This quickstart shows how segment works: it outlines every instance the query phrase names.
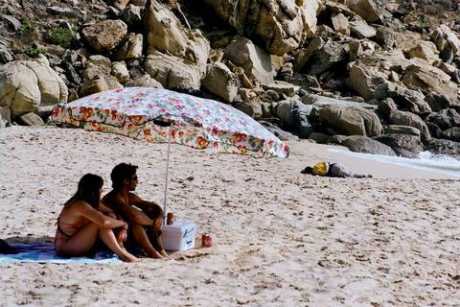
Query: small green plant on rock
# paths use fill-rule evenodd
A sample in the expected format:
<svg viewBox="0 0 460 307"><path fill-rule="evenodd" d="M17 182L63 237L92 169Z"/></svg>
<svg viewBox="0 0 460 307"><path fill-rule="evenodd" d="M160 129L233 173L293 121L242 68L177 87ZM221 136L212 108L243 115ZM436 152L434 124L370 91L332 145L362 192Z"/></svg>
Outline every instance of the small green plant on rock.
<svg viewBox="0 0 460 307"><path fill-rule="evenodd" d="M20 36L23 36L28 34L32 32L33 28L32 22L27 18L22 18L21 21L21 26L18 31Z"/></svg>
<svg viewBox="0 0 460 307"><path fill-rule="evenodd" d="M418 25L422 28L428 28L430 25L429 20L426 16L422 15L420 15L418 19Z"/></svg>
<svg viewBox="0 0 460 307"><path fill-rule="evenodd" d="M49 41L54 44L58 45L64 48L70 48L71 45L74 39L74 35L72 30L71 29L59 27L60 28L54 28L49 31L48 34Z"/></svg>
<svg viewBox="0 0 460 307"><path fill-rule="evenodd" d="M31 46L33 47L27 47L29 48L25 49L24 53L28 56L33 58L37 57L41 54L45 53L46 51L45 49L35 46Z"/></svg>

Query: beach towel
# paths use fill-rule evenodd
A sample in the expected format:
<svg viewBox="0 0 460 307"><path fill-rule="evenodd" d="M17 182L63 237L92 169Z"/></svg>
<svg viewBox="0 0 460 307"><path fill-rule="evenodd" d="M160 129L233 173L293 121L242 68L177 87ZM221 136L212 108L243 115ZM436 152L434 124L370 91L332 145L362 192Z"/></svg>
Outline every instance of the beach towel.
<svg viewBox="0 0 460 307"><path fill-rule="evenodd" d="M114 254L107 251L103 251L97 252L93 258L85 257L75 257L69 258L61 257L56 255L53 243L16 243L10 245L18 252L11 254L0 254L0 264L20 262L39 263L49 263L66 264L70 263L81 264L92 264L115 263L119 263L122 261Z"/></svg>

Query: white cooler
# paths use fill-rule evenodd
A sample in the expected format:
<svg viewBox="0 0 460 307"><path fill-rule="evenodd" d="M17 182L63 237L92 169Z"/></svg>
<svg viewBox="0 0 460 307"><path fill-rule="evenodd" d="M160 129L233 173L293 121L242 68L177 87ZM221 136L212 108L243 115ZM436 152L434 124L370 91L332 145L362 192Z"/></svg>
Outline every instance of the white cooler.
<svg viewBox="0 0 460 307"><path fill-rule="evenodd" d="M176 220L173 224L169 225L163 225L162 230L162 234L164 246L165 250L172 251L183 251L191 249L195 246L195 237L197 233L197 226L193 222L186 220Z"/></svg>

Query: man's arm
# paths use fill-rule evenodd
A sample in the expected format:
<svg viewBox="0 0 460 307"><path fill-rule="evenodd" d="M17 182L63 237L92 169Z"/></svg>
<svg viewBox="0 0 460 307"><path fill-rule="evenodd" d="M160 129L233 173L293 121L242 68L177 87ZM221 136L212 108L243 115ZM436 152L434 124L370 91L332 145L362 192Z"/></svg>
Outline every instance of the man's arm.
<svg viewBox="0 0 460 307"><path fill-rule="evenodd" d="M131 223L138 224L144 226L150 226L154 223L153 222L150 218L141 211L124 202L119 199L115 198L113 201L117 207L118 208L119 208L124 217Z"/></svg>
<svg viewBox="0 0 460 307"><path fill-rule="evenodd" d="M100 211L106 215L110 216L111 217L116 217L116 215L114 211L103 203L104 202L100 202L98 207L99 211Z"/></svg>
<svg viewBox="0 0 460 307"><path fill-rule="evenodd" d="M80 201L77 208L79 213L86 218L97 225L103 228L113 229L115 228L126 227L126 222L119 220L115 219L105 215L98 210L97 210L92 207L87 203L83 201Z"/></svg>
<svg viewBox="0 0 460 307"><path fill-rule="evenodd" d="M135 206L143 210L143 211L147 211L150 208L154 206L160 206L154 202L146 201L141 198L138 196L130 192L129 197L130 204Z"/></svg>

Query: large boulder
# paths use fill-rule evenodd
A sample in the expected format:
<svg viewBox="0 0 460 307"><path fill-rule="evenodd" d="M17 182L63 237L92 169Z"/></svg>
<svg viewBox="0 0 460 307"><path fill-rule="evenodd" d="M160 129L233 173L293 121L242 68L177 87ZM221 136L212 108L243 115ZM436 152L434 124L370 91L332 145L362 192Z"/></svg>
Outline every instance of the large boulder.
<svg viewBox="0 0 460 307"><path fill-rule="evenodd" d="M141 6L130 4L122 11L121 15L121 19L126 23L127 23L130 28L135 28L141 26L144 12L144 6L145 5Z"/></svg>
<svg viewBox="0 0 460 307"><path fill-rule="evenodd" d="M29 112L19 117L19 122L27 126L36 126L36 127L45 125L45 123L41 117L37 114L35 113Z"/></svg>
<svg viewBox="0 0 460 307"><path fill-rule="evenodd" d="M369 137L355 135L347 137L341 141L341 144L345 146L354 152L376 154L392 156L396 155L392 148Z"/></svg>
<svg viewBox="0 0 460 307"><path fill-rule="evenodd" d="M0 63L7 63L13 60L13 56L11 53L11 52L8 47L8 43L6 41L0 40Z"/></svg>
<svg viewBox="0 0 460 307"><path fill-rule="evenodd" d="M231 103L237 95L239 82L237 76L224 64L220 62L216 62L216 63L208 65L208 69L207 74L205 78L202 83L202 86L210 92L216 95L221 98L225 101Z"/></svg>
<svg viewBox="0 0 460 307"><path fill-rule="evenodd" d="M110 75L98 75L91 79L87 79L82 85L80 89L80 95L85 96L100 92L123 87L115 77Z"/></svg>
<svg viewBox="0 0 460 307"><path fill-rule="evenodd" d="M302 48L298 50L296 50L295 54L295 58L294 67L297 72L299 72L303 70L305 66L310 60L313 55L325 45L325 41L320 37L316 37L311 40L306 48Z"/></svg>
<svg viewBox="0 0 460 307"><path fill-rule="evenodd" d="M348 45L349 47L349 58L352 62L353 61L364 56L368 56L373 54L375 52L376 48L376 43L372 41L364 39L365 40L356 40L350 41Z"/></svg>
<svg viewBox="0 0 460 307"><path fill-rule="evenodd" d="M44 105L53 105L58 103L67 101L68 95L68 89L64 82L54 70L48 65L47 61L14 61L5 65L0 68L0 107L6 107L10 109L13 118L29 112L37 112L39 106Z"/></svg>
<svg viewBox="0 0 460 307"><path fill-rule="evenodd" d="M384 128L384 134L401 134L412 135L418 137L420 140L421 135L420 130L416 128L410 126L398 125L389 125Z"/></svg>
<svg viewBox="0 0 460 307"><path fill-rule="evenodd" d="M251 80L251 81L263 84L269 84L273 82L274 73L272 67L271 56L258 47L251 41L247 38L239 37L226 47L224 51L225 58L229 60L234 64L243 68L246 74Z"/></svg>
<svg viewBox="0 0 460 307"><path fill-rule="evenodd" d="M391 77L393 71L403 71L412 64L410 60L407 60L401 50L394 50L390 52L379 52L369 56L365 56L354 62L349 65L349 83L351 87L367 100L374 98L386 98L387 96L388 81Z"/></svg>
<svg viewBox="0 0 460 307"><path fill-rule="evenodd" d="M137 59L142 57L143 53L143 34L129 33L125 42L121 46L119 50L115 53L114 58L118 60L124 60Z"/></svg>
<svg viewBox="0 0 460 307"><path fill-rule="evenodd" d="M418 58L422 59L426 61L431 65L435 62L440 60L439 57L439 52L436 46L433 42L429 41L420 41L418 44L407 52L410 58Z"/></svg>
<svg viewBox="0 0 460 307"><path fill-rule="evenodd" d="M451 30L446 24L441 25L432 33L431 38L435 43L441 52L441 57L445 60L451 60L455 56L460 56L460 40L456 33Z"/></svg>
<svg viewBox="0 0 460 307"><path fill-rule="evenodd" d="M390 134L385 134L376 138L376 140L391 147L397 154L404 157L413 158L417 156L417 154L423 151L423 145L421 141L420 135L408 134L392 133L388 133Z"/></svg>
<svg viewBox="0 0 460 307"><path fill-rule="evenodd" d="M373 0L350 0L346 1L346 3L349 8L357 14L359 15L366 20L366 21L375 23L383 21L382 20L382 12L378 7Z"/></svg>
<svg viewBox="0 0 460 307"><path fill-rule="evenodd" d="M383 128L377 115L373 112L363 108L355 107L327 106L319 110L319 120L325 127L330 127L340 134L349 135L378 136L383 132Z"/></svg>
<svg viewBox="0 0 460 307"><path fill-rule="evenodd" d="M118 9L121 10L125 9L128 4L129 4L130 0L113 0L111 1L110 1L113 6Z"/></svg>
<svg viewBox="0 0 460 307"><path fill-rule="evenodd" d="M460 142L460 127L456 126L458 127L453 127L445 130L442 132L442 136L446 139L452 140L453 141Z"/></svg>
<svg viewBox="0 0 460 307"><path fill-rule="evenodd" d="M431 139L430 132L425 122L417 115L409 112L397 110L391 113L389 119L390 123L396 125L401 125L408 126L416 128L420 131L422 136L422 140L426 141Z"/></svg>
<svg viewBox="0 0 460 307"><path fill-rule="evenodd" d="M349 66L349 82L350 86L364 98L367 100L373 99L379 89L385 86L385 81L388 77L388 74L375 67L369 66L366 64L358 61L353 63Z"/></svg>
<svg viewBox="0 0 460 307"><path fill-rule="evenodd" d="M452 81L458 84L460 84L460 69L453 65L443 62L442 62L438 65L438 69L439 68L451 77Z"/></svg>
<svg viewBox="0 0 460 307"><path fill-rule="evenodd" d="M125 86L130 87L146 87L159 88L163 88L162 84L156 80L152 78L149 74L145 74L141 76L140 76L129 81L125 84Z"/></svg>
<svg viewBox="0 0 460 307"><path fill-rule="evenodd" d="M265 128L271 132L282 141L298 141L299 139L298 137L291 133L283 130L276 125L266 121L259 121L260 125L261 123Z"/></svg>
<svg viewBox="0 0 460 307"><path fill-rule="evenodd" d="M388 88L388 96L392 98L394 102L398 105L399 109L421 115L425 115L431 113L431 108L429 104L425 99L425 96L420 92L415 90L411 90L401 86L396 85Z"/></svg>
<svg viewBox="0 0 460 307"><path fill-rule="evenodd" d="M104 91L123 87L120 82L125 83L129 78L129 72L124 62L112 62L109 58L101 55L91 55L88 59L85 68L82 73L83 83L79 90L81 96L84 96Z"/></svg>
<svg viewBox="0 0 460 307"><path fill-rule="evenodd" d="M119 20L105 20L92 25L87 26L83 28L81 32L84 40L89 46L98 52L105 52L110 51L118 46L125 38L128 32L128 27L123 21Z"/></svg>
<svg viewBox="0 0 460 307"><path fill-rule="evenodd" d="M112 65L111 69L111 73L120 83L125 84L130 78L130 74L126 64L123 60L118 62L113 62Z"/></svg>
<svg viewBox="0 0 460 307"><path fill-rule="evenodd" d="M396 42L396 36L394 30L388 27L384 27L382 26L377 28L377 32L376 34L375 41L380 44L383 48L388 50L393 48Z"/></svg>
<svg viewBox="0 0 460 307"><path fill-rule="evenodd" d="M394 50L390 52L377 52L372 55L363 57L349 65L349 85L366 99L392 97L389 93L394 87L404 85L410 89L415 90L420 90L424 93L434 92L445 96L456 102L458 88L456 84L450 80L450 76L438 68L432 66L424 60L416 58L408 60L400 50ZM426 112L428 104L424 103L417 103L420 113ZM402 78L399 76L402 72Z"/></svg>
<svg viewBox="0 0 460 307"><path fill-rule="evenodd" d="M247 95L243 94L249 90L246 89L240 89L240 93L234 101L232 106L241 111L245 113L249 116L256 119L261 118L263 114L263 110L262 105L258 100L254 99L251 97L247 97Z"/></svg>
<svg viewBox="0 0 460 307"><path fill-rule="evenodd" d="M281 126L285 129L293 132L297 135L302 138L307 138L312 134L313 130L312 126L309 120L309 116L312 110L312 107L304 104L297 100L293 99L288 99L282 101L278 103L274 111L275 115L279 118L281 122Z"/></svg>
<svg viewBox="0 0 460 307"><path fill-rule="evenodd" d="M299 91L300 87L291 83L290 83L283 81L274 81L273 83L267 84L263 84L262 87L265 91L273 91L281 95L288 96L286 97L291 97L295 96L298 91Z"/></svg>
<svg viewBox="0 0 460 307"><path fill-rule="evenodd" d="M430 107L434 112L438 112L444 109L458 105L457 101L450 99L444 95L432 92L432 93L427 94L425 98L426 102L430 105Z"/></svg>
<svg viewBox="0 0 460 307"><path fill-rule="evenodd" d="M312 105L314 107L319 109L327 106L348 107L353 107L364 108L373 111L377 109L376 105L350 100L340 99L322 96L308 93L302 97L302 102L308 105Z"/></svg>
<svg viewBox="0 0 460 307"><path fill-rule="evenodd" d="M454 109L444 109L439 112L430 114L425 120L428 123L434 124L442 130L444 130L448 129L452 127L460 127L460 114Z"/></svg>
<svg viewBox="0 0 460 307"><path fill-rule="evenodd" d="M382 118L387 120L392 112L393 112L399 109L398 108L396 104L392 98L386 98L378 103L378 107L377 112Z"/></svg>
<svg viewBox="0 0 460 307"><path fill-rule="evenodd" d="M408 66L401 81L408 87L415 90L420 89L425 92L435 92L446 96L451 99L457 99L457 94L458 88L456 84L452 82L450 76L448 75L440 69L421 61L417 61L416 64Z"/></svg>
<svg viewBox="0 0 460 307"><path fill-rule="evenodd" d="M301 61L305 64L303 64L302 68L298 62L296 69L301 69L305 70L307 74L312 75L318 75L334 67L334 66L346 61L348 56L348 46L343 44L338 43L331 40L329 40L323 44L313 51L311 51L311 55L308 58L304 57ZM307 52L311 50L311 46L308 47ZM311 43L312 45L316 44L316 40Z"/></svg>
<svg viewBox="0 0 460 307"><path fill-rule="evenodd" d="M344 35L349 36L350 34L350 27L349 22L347 18L344 14L340 13L336 15L331 17L332 27L333 25L334 30Z"/></svg>
<svg viewBox="0 0 460 307"><path fill-rule="evenodd" d="M9 125L12 121L11 117L11 113L10 108L5 106L3 107L0 106L0 128L4 128Z"/></svg>
<svg viewBox="0 0 460 307"><path fill-rule="evenodd" d="M371 38L376 36L377 32L375 28L367 24L364 20L360 18L356 18L350 22L351 33L356 37L361 39L362 38Z"/></svg>
<svg viewBox="0 0 460 307"><path fill-rule="evenodd" d="M164 54L157 51L147 56L144 65L145 71L153 78L161 83L165 88L183 90L198 90L200 89L202 73L202 68L195 64L188 64L183 59L173 56Z"/></svg>
<svg viewBox="0 0 460 307"><path fill-rule="evenodd" d="M248 0L237 1L231 0L204 0L212 9L219 18L234 28L240 33L252 38L264 45L265 49L271 54L282 55L297 48L304 42L306 38L313 36L316 33L317 15L322 3L318 0L305 0L301 1L285 0L272 0L268 1Z"/></svg>
<svg viewBox="0 0 460 307"><path fill-rule="evenodd" d="M210 45L206 38L197 30L192 31L184 27L180 21L168 7L155 0L151 0L147 5L144 20L147 31L147 54L157 54L158 51L169 56L174 56L178 58L183 59L185 64L190 64L195 65L200 69L201 75L200 77L204 77L206 70L206 66L210 51Z"/></svg>
<svg viewBox="0 0 460 307"><path fill-rule="evenodd" d="M404 52L407 52L412 49L416 47L423 39L421 34L417 32L409 31L405 30L407 31L395 32L394 31L395 43L396 47Z"/></svg>
<svg viewBox="0 0 460 307"><path fill-rule="evenodd" d="M427 150L433 153L438 154L450 155L458 157L460 157L460 142L456 142L448 140L440 139L434 139L434 138L428 142L425 146L425 150Z"/></svg>
<svg viewBox="0 0 460 307"><path fill-rule="evenodd" d="M110 59L104 56L100 55L93 55L89 57L89 58L82 73L83 81L87 81L92 80L101 76L110 76L112 68L112 63Z"/></svg>

